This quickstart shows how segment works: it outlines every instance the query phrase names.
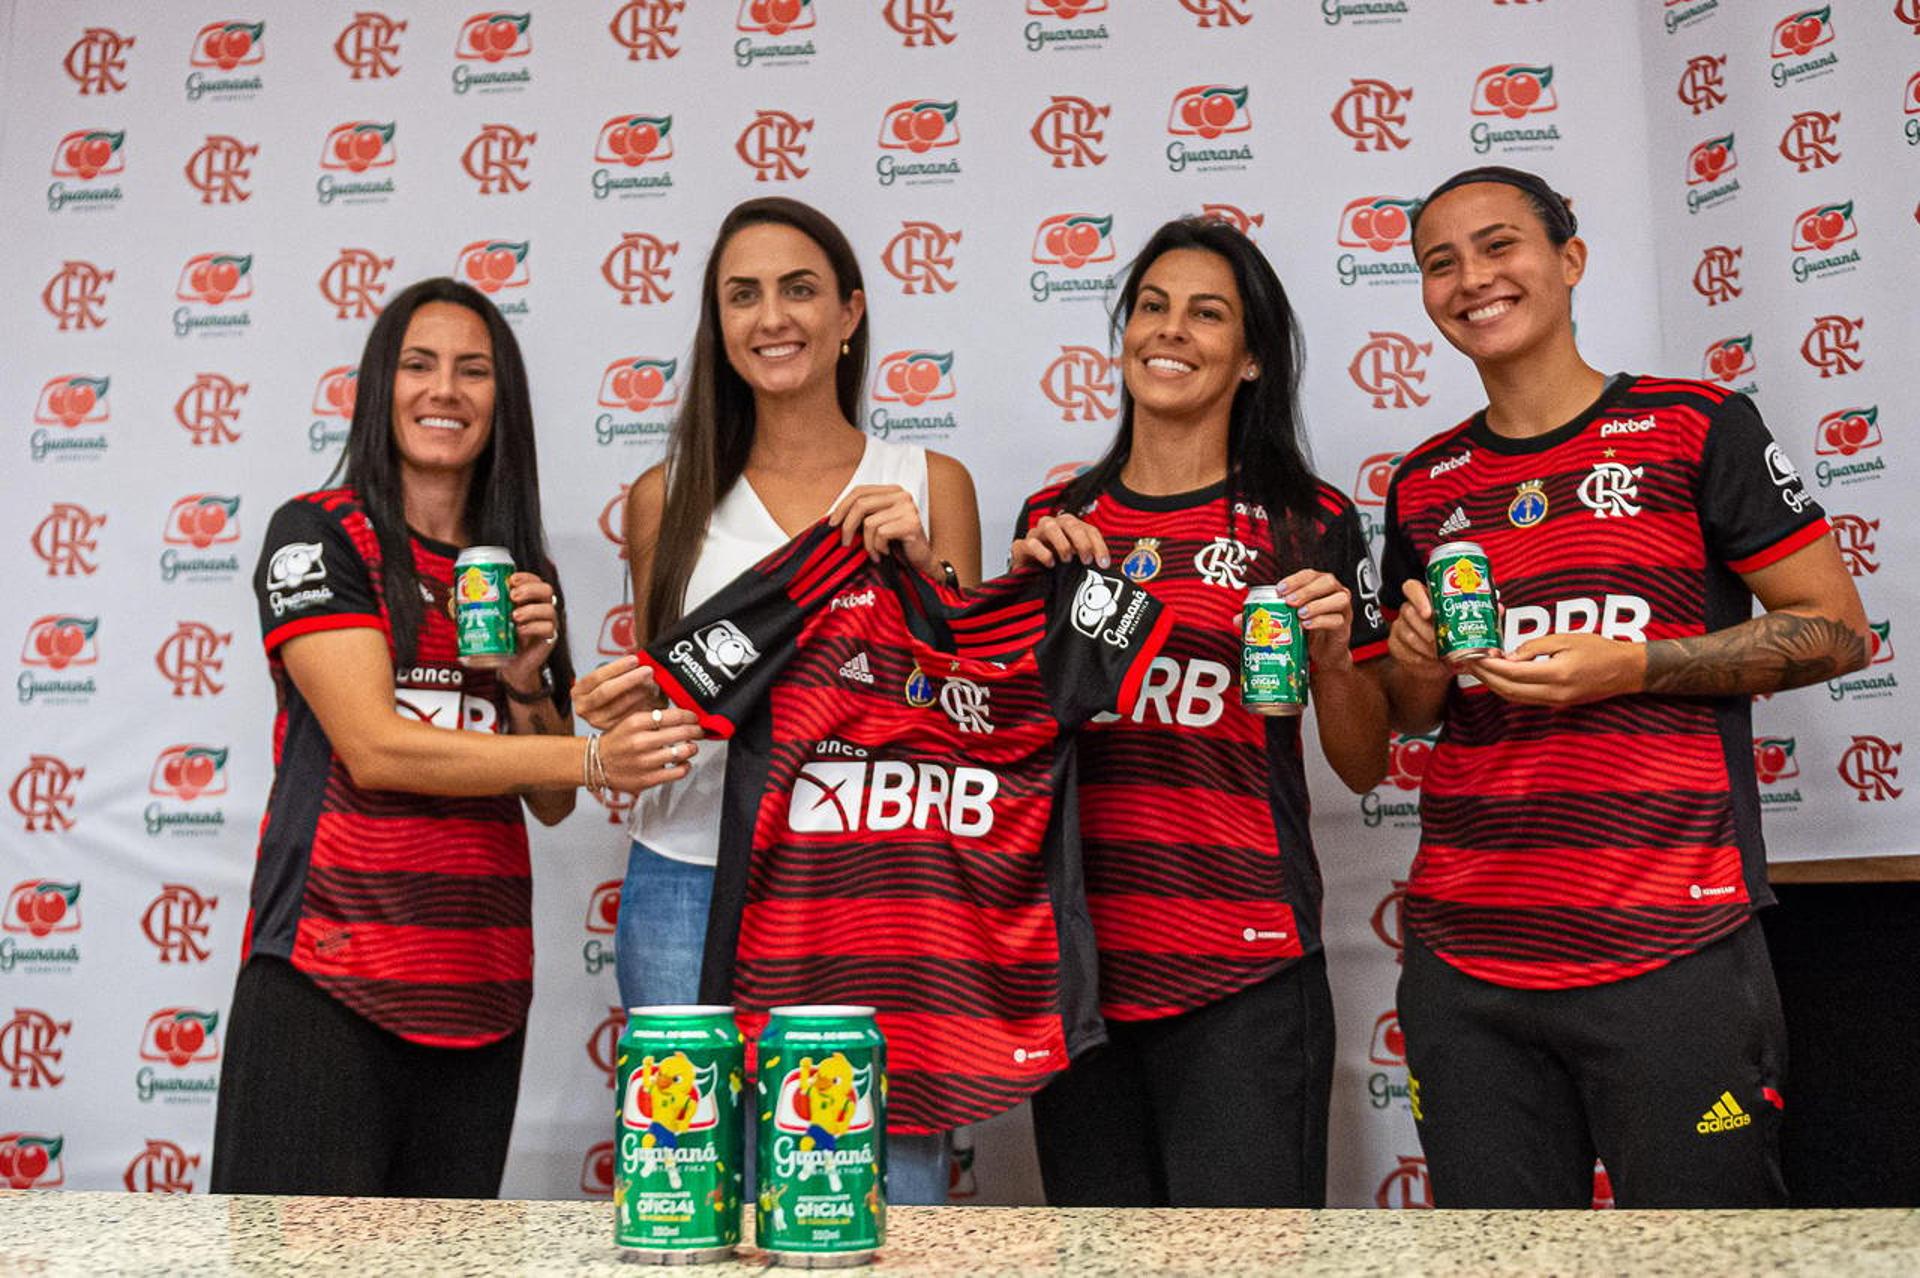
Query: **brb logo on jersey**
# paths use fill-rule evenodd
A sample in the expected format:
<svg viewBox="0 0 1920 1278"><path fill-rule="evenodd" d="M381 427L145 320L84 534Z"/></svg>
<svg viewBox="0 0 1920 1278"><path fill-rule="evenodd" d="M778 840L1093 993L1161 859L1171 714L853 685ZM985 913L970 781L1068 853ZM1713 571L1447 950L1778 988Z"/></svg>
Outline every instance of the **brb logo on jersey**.
<svg viewBox="0 0 1920 1278"><path fill-rule="evenodd" d="M1401 88L1377 78L1356 78L1350 80L1350 87L1337 99L1330 117L1340 133L1353 140L1356 152L1402 150L1408 146L1409 140L1402 131L1406 126L1405 103L1413 97L1412 87Z"/></svg>
<svg viewBox="0 0 1920 1278"><path fill-rule="evenodd" d="M835 759L808 761L798 771L789 798L787 824L796 833L845 833L940 828L957 837L978 838L990 834L993 824L992 802L1000 787L997 775L980 767L883 760L871 762ZM842 746L845 751L864 755L864 749Z"/></svg>
<svg viewBox="0 0 1920 1278"><path fill-rule="evenodd" d="M1819 372L1822 379L1847 375L1862 368L1859 332L1865 326L1863 317L1850 318L1835 314L1816 317L1800 347L1802 358Z"/></svg>
<svg viewBox="0 0 1920 1278"><path fill-rule="evenodd" d="M958 282L949 274L955 267L953 247L961 241L962 231L948 230L930 221L909 221L901 223L901 229L887 244L881 254L882 265L902 286L902 292L907 295L951 292Z"/></svg>
<svg viewBox="0 0 1920 1278"><path fill-rule="evenodd" d="M363 11L357 13L336 39L333 48L337 57L348 69L352 80L372 80L398 75L400 70L397 60L399 52L398 37L409 25L403 20L397 22L382 13Z"/></svg>
<svg viewBox="0 0 1920 1278"><path fill-rule="evenodd" d="M1690 59L1683 70L1676 92L1678 99L1697 116L1717 107L1726 101L1724 74L1727 56L1698 55Z"/></svg>
<svg viewBox="0 0 1920 1278"><path fill-rule="evenodd" d="M467 282L489 294L506 289L525 287L531 280L526 262L530 249L530 241L478 240L465 245L456 256L456 269Z"/></svg>
<svg viewBox="0 0 1920 1278"><path fill-rule="evenodd" d="M1361 391L1370 397L1375 409L1401 409L1426 405L1430 398L1415 388L1427 378L1420 361L1431 354L1432 343L1416 343L1405 334L1378 331L1369 333L1367 341L1357 350L1348 367L1350 378Z"/></svg>
<svg viewBox="0 0 1920 1278"><path fill-rule="evenodd" d="M1862 802L1880 802L1900 797L1904 789L1893 785L1899 775L1899 767L1896 761L1902 750L1902 743L1890 743L1876 736L1855 735L1839 762L1837 770L1842 781L1855 790L1857 799Z"/></svg>
<svg viewBox="0 0 1920 1278"><path fill-rule="evenodd" d="M1053 95L1030 126L1029 135L1039 149L1049 157L1054 168L1099 166L1108 157L1102 147L1104 132L1099 126L1111 113L1111 105L1097 105L1082 97L1067 95Z"/></svg>
<svg viewBox="0 0 1920 1278"><path fill-rule="evenodd" d="M65 1184L64 1163L61 1156L64 1145L64 1136L21 1132L0 1133L0 1181L13 1190L58 1188Z"/></svg>

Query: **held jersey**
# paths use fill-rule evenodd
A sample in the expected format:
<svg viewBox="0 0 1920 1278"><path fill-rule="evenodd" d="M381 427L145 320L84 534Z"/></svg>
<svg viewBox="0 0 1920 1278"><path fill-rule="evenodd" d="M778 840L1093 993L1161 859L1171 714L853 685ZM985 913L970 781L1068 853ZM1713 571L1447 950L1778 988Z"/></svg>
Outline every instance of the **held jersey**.
<svg viewBox="0 0 1920 1278"><path fill-rule="evenodd" d="M1405 922L1433 951L1467 974L1515 988L1567 988L1620 980L1651 970L1729 934L1772 898L1766 880L1748 698L1632 695L1564 709L1515 705L1468 680L1449 687L1442 732L1424 777L1421 841L1406 894ZM1739 574L1770 565L1829 532L1826 520L1747 398L1706 383L1620 375L1584 414L1543 436L1520 440L1495 435L1480 414L1406 456L1389 487L1384 563L1386 603L1398 608L1405 579L1420 580L1430 551L1447 540L1473 540L1486 550L1504 611L1504 646L1553 632L1584 632L1634 642L1692 637L1749 619L1753 601Z"/></svg>
<svg viewBox="0 0 1920 1278"><path fill-rule="evenodd" d="M1352 656L1362 662L1386 651L1377 577L1354 507L1342 494L1321 484L1313 524L1300 550L1280 552L1264 506L1240 500L1230 512L1225 482L1197 492L1165 497L1144 497L1116 484L1080 515L1102 532L1117 572L1160 600L1174 617L1174 627L1130 714L1102 716L1082 735L1079 804L1088 901L1099 944L1102 1012L1115 1021L1160 1018L1203 1006L1266 979L1320 946L1321 878L1312 843L1298 717L1267 717L1244 708L1239 691L1243 605L1249 587L1272 584L1306 566L1330 571L1353 594ZM1017 533L1057 508L1061 485L1029 497Z"/></svg>
<svg viewBox="0 0 1920 1278"><path fill-rule="evenodd" d="M366 626L391 638L380 592L381 550L367 515L351 490L331 490L299 496L278 508L270 523L253 580L278 704L274 735L275 774L261 835L251 897L247 950L284 958L359 1015L404 1038L430 1046L473 1047L500 1039L524 1025L532 982L531 877L521 803L515 796L456 798L367 789L354 782L285 667L280 647L295 637L320 631ZM502 731L504 715L493 673L459 666L455 628L446 610L457 548L413 537L415 571L431 600L424 613L414 662L395 671L394 702L399 713L448 730Z"/></svg>
<svg viewBox="0 0 1920 1278"><path fill-rule="evenodd" d="M757 1033L769 1007L797 1003L873 1004L888 1045L890 1131L937 1132L1003 1112L1065 1068L1070 1056L1103 1039L1070 804L1056 804L1055 793L1071 784L1071 731L1101 709L1129 707L1166 632L1159 606L1120 577L1081 569L1005 576L967 595L939 591L889 559L876 565L821 523L735 581L649 647L660 686L715 734L732 738L702 999L735 1004L749 1033Z"/></svg>

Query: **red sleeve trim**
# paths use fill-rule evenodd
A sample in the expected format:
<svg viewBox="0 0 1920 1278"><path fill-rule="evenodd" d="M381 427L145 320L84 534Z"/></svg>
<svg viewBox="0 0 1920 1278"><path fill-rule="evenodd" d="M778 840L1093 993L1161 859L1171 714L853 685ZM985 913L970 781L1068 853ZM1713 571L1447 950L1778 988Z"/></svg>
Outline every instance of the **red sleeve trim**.
<svg viewBox="0 0 1920 1278"><path fill-rule="evenodd" d="M1728 566L1736 572L1744 574L1766 567L1781 560L1830 532L1830 526L1823 516L1770 546L1744 558L1729 561Z"/></svg>
<svg viewBox="0 0 1920 1278"><path fill-rule="evenodd" d="M279 625L267 633L264 639L264 648L270 653L290 639L309 633L354 628L371 628L385 633L386 629L380 617L367 614L338 613L298 619Z"/></svg>
<svg viewBox="0 0 1920 1278"><path fill-rule="evenodd" d="M674 705L694 712L703 728L718 738L732 738L737 726L725 716L705 710L677 678L666 671L661 663L652 662L655 682Z"/></svg>
<svg viewBox="0 0 1920 1278"><path fill-rule="evenodd" d="M1385 638L1377 641L1351 649L1351 659L1357 664L1377 659L1386 656L1389 650L1389 642Z"/></svg>
<svg viewBox="0 0 1920 1278"><path fill-rule="evenodd" d="M1124 716L1132 713L1153 661L1161 652L1173 626L1173 610L1163 607L1147 637L1136 651L1133 660L1125 674L1114 706L1115 712Z"/></svg>

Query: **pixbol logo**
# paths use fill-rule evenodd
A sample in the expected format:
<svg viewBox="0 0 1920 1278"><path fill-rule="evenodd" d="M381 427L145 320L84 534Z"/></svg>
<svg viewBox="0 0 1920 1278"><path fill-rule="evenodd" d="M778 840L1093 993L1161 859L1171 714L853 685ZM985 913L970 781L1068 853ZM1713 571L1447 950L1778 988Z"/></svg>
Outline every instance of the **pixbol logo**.
<svg viewBox="0 0 1920 1278"><path fill-rule="evenodd" d="M678 38L677 18L685 10L685 0L629 0L617 10L609 24L609 31L616 43L626 50L628 61L659 61L676 57L680 49L672 42Z"/></svg>
<svg viewBox="0 0 1920 1278"><path fill-rule="evenodd" d="M894 103L884 111L877 145L884 149L904 149L916 154L959 144L960 137L957 121L958 101L941 102L925 99L909 99Z"/></svg>
<svg viewBox="0 0 1920 1278"><path fill-rule="evenodd" d="M69 49L62 63L63 68L79 87L80 95L88 96L122 92L127 86L125 52L136 44L135 37L123 36L105 27L89 27Z"/></svg>
<svg viewBox="0 0 1920 1278"><path fill-rule="evenodd" d="M139 1055L141 1060L166 1063L175 1068L183 1068L190 1064L218 1060L221 1054L217 1031L220 1018L218 1012L182 1007L166 1007L151 1014L142 1032Z"/></svg>
<svg viewBox="0 0 1920 1278"><path fill-rule="evenodd" d="M1359 389L1370 397L1375 409L1400 409L1428 404L1430 397L1417 390L1417 384L1425 382L1426 374L1419 361L1432 353L1432 343L1417 343L1405 335L1394 332L1376 331L1369 333L1367 341L1357 350L1348 367L1350 378Z"/></svg>
<svg viewBox="0 0 1920 1278"><path fill-rule="evenodd" d="M257 65L264 60L264 22L218 21L203 26L194 39L189 65L203 68L210 67L229 72L241 66Z"/></svg>
<svg viewBox="0 0 1920 1278"><path fill-rule="evenodd" d="M198 549L237 541L241 533L235 518L241 500L237 497L225 497L212 494L191 494L176 500L168 514L163 532L165 544L191 546Z"/></svg>
<svg viewBox="0 0 1920 1278"><path fill-rule="evenodd" d="M109 270L104 271L92 263L78 260L68 260L50 277L41 294L42 305L56 320L59 331L82 331L103 326L106 322L104 311L107 300L105 285L114 281L117 272Z"/></svg>
<svg viewBox="0 0 1920 1278"><path fill-rule="evenodd" d="M232 632L218 632L201 621L182 621L162 643L155 655L156 667L172 686L174 697L220 695L225 687L215 680L224 668L223 652L231 644Z"/></svg>
<svg viewBox="0 0 1920 1278"><path fill-rule="evenodd" d="M44 384L36 402L33 419L36 424L61 426L71 428L79 425L104 422L110 419L110 378L103 376L96 377L83 374L64 374L50 379Z"/></svg>
<svg viewBox="0 0 1920 1278"><path fill-rule="evenodd" d="M1057 265L1076 270L1084 265L1113 261L1116 255L1111 236L1113 221L1112 215L1102 216L1084 213L1072 213L1049 216L1037 227L1032 252L1032 262L1041 265Z"/></svg>
<svg viewBox="0 0 1920 1278"><path fill-rule="evenodd" d="M615 116L602 125L595 148L595 163L637 167L643 164L668 160L674 157L671 115L632 114Z"/></svg>
<svg viewBox="0 0 1920 1278"><path fill-rule="evenodd" d="M336 39L333 48L337 57L348 69L352 80L375 80L399 75L399 35L407 29L407 20L396 21L382 13L371 11L358 11Z"/></svg>
<svg viewBox="0 0 1920 1278"><path fill-rule="evenodd" d="M40 938L59 933L69 933L81 930L82 922L78 903L82 886L77 882L64 884L44 879L31 879L15 885L9 896L4 916L0 916L0 930Z"/></svg>
<svg viewBox="0 0 1920 1278"><path fill-rule="evenodd" d="M1847 375L1862 368L1859 332L1865 326L1863 317L1850 318L1835 314L1816 317L1800 347L1802 358L1825 378Z"/></svg>
<svg viewBox="0 0 1920 1278"><path fill-rule="evenodd" d="M239 441L240 433L234 426L240 412L238 400L250 390L249 384L236 382L220 373L200 373L175 401L174 414L179 425L190 434L194 446L215 446Z"/></svg>
<svg viewBox="0 0 1920 1278"><path fill-rule="evenodd" d="M168 1194L191 1194L193 1190L193 1174L201 1162L201 1154L189 1154L175 1142L148 1138L144 1147L129 1164L123 1176L123 1184L129 1193Z"/></svg>
<svg viewBox="0 0 1920 1278"><path fill-rule="evenodd" d="M65 1053L60 1041L71 1033L72 1021L56 1021L47 1013L37 1009L17 1007L11 1019L0 1026L0 1071L7 1073L10 1088L35 1090L58 1088L65 1080L65 1076L55 1072Z"/></svg>
<svg viewBox="0 0 1920 1278"><path fill-rule="evenodd" d="M1047 399L1061 410L1063 422L1112 420L1118 412L1114 362L1105 354L1089 346L1064 345L1042 375L1040 386Z"/></svg>
<svg viewBox="0 0 1920 1278"><path fill-rule="evenodd" d="M1855 735L1838 763L1837 771L1842 781L1856 791L1857 799L1862 802L1878 802L1900 798L1904 789L1893 785L1899 775L1898 757L1902 751L1902 743L1890 743L1877 736Z"/></svg>
<svg viewBox="0 0 1920 1278"><path fill-rule="evenodd" d="M1692 286L1707 302L1710 307L1726 302L1741 295L1739 259L1743 256L1743 248L1735 246L1716 245L1705 248L1692 276Z"/></svg>
<svg viewBox="0 0 1920 1278"><path fill-rule="evenodd" d="M1860 577L1877 573L1880 566L1877 557L1876 535L1880 525L1880 520L1869 520L1857 515L1843 514L1829 516L1832 533L1850 575Z"/></svg>
<svg viewBox="0 0 1920 1278"><path fill-rule="evenodd" d="M736 23L736 30L750 33L757 32L775 36L783 35L791 31L810 29L816 25L815 9L812 0L740 0Z"/></svg>
<svg viewBox="0 0 1920 1278"><path fill-rule="evenodd" d="M952 399L956 393L952 375L953 353L910 349L891 352L880 359L876 374L876 386L872 393L875 402L900 403L914 408L924 403Z"/></svg>
<svg viewBox="0 0 1920 1278"><path fill-rule="evenodd" d="M1383 1180L1375 1195L1376 1206L1382 1209L1398 1209L1403 1210L1432 1209L1434 1205L1426 1159L1400 1155L1396 1166Z"/></svg>
<svg viewBox="0 0 1920 1278"><path fill-rule="evenodd" d="M1247 108L1248 92L1247 86L1197 85L1183 89L1176 94L1170 107L1166 132L1175 136L1196 136L1210 140L1224 135L1247 132L1253 125Z"/></svg>
<svg viewBox="0 0 1920 1278"><path fill-rule="evenodd" d="M190 744L176 744L166 748L158 755L150 772L149 793L155 796L190 801L203 796L218 796L228 793L227 763L230 752L227 748Z"/></svg>
<svg viewBox="0 0 1920 1278"><path fill-rule="evenodd" d="M531 52L530 27L531 13L515 14L488 10L469 17L462 26L456 45L456 58L463 60L480 60L490 63L527 56Z"/></svg>
<svg viewBox="0 0 1920 1278"><path fill-rule="evenodd" d="M192 887L182 884L166 884L148 906L141 918L142 933L160 951L160 962L185 964L207 961L211 952L205 943L211 927L207 917L217 908L219 898L203 895Z"/></svg>
<svg viewBox="0 0 1920 1278"><path fill-rule="evenodd" d="M603 619L596 651L601 655L615 657L631 654L635 651L637 638L632 604L621 604L610 608Z"/></svg>
<svg viewBox="0 0 1920 1278"><path fill-rule="evenodd" d="M65 1184L63 1158L64 1136L37 1133L11 1132L0 1135L0 1181L4 1181L6 1188L17 1190L58 1188Z"/></svg>
<svg viewBox="0 0 1920 1278"><path fill-rule="evenodd" d="M590 1061L606 1074L606 1085L610 1090L614 1087L618 1056L618 1040L627 1020L625 1011L618 1007L609 1007L607 1016L591 1031L585 1046Z"/></svg>
<svg viewBox="0 0 1920 1278"><path fill-rule="evenodd" d="M393 144L396 128L395 122L349 121L335 126L329 131L323 144L321 167L326 170L362 173L370 169L390 167L396 162L397 154Z"/></svg>
<svg viewBox="0 0 1920 1278"><path fill-rule="evenodd" d="M1689 153L1686 166L1686 183L1690 186L1710 184L1716 181L1724 174L1738 167L1738 160L1735 148L1735 134L1730 134L1708 139L1695 145Z"/></svg>
<svg viewBox="0 0 1920 1278"><path fill-rule="evenodd" d="M886 0L882 16L891 28L902 37L903 46L909 49L919 47L929 48L953 43L956 37L953 28L955 15L949 0Z"/></svg>
<svg viewBox="0 0 1920 1278"><path fill-rule="evenodd" d="M25 830L30 833L59 832L71 829L75 822L71 812L76 800L74 785L85 777L87 769L73 767L56 756L35 754L13 781L8 794L15 810L25 820Z"/></svg>
<svg viewBox="0 0 1920 1278"><path fill-rule="evenodd" d="M930 221L910 221L901 223L901 230L888 242L881 254L882 266L901 284L903 294L950 292L957 286L950 273L955 267L953 247L961 241L962 232L950 231Z"/></svg>
<svg viewBox="0 0 1920 1278"><path fill-rule="evenodd" d="M1099 126L1111 114L1111 105L1095 105L1081 96L1053 95L1029 128L1029 135L1039 149L1050 157L1053 168L1098 166L1106 161L1107 156L1102 147L1104 132Z"/></svg>
<svg viewBox="0 0 1920 1278"><path fill-rule="evenodd" d="M253 255L215 252L191 256L182 267L176 287L176 299L183 302L197 302L213 306L250 299L253 295Z"/></svg>
<svg viewBox="0 0 1920 1278"><path fill-rule="evenodd" d="M395 258L383 258L367 248L344 247L338 256L324 271L319 281L319 289L326 302L335 308L336 317L342 320L367 318L378 314L381 309L379 299L387 290L385 275L394 268Z"/></svg>
<svg viewBox="0 0 1920 1278"><path fill-rule="evenodd" d="M1724 75L1727 56L1699 55L1690 59L1683 71L1676 90L1677 98L1690 108L1694 115L1700 115L1726 102Z"/></svg>
<svg viewBox="0 0 1920 1278"><path fill-rule="evenodd" d="M323 373L317 381L312 410L315 414L351 420L357 395L358 369L352 366L336 366Z"/></svg>
<svg viewBox="0 0 1920 1278"><path fill-rule="evenodd" d="M1883 437L1877 424L1878 406L1844 408L1824 415L1816 428L1815 455L1848 457L1880 445Z"/></svg>
<svg viewBox="0 0 1920 1278"><path fill-rule="evenodd" d="M1202 29L1224 29L1248 24L1253 18L1249 0L1180 0L1181 6L1196 17L1197 25Z"/></svg>
<svg viewBox="0 0 1920 1278"><path fill-rule="evenodd" d="M1409 140L1402 130L1406 128L1405 104L1413 97L1412 87L1401 88L1379 78L1355 78L1350 80L1349 87L1336 102L1331 114L1332 120L1341 133L1352 139L1356 152L1402 150L1408 146Z"/></svg>
<svg viewBox="0 0 1920 1278"><path fill-rule="evenodd" d="M813 131L814 119L803 119L785 111L770 109L758 110L735 141L735 152L752 171L756 182L796 180L807 176L809 170L801 166L808 152L805 136Z"/></svg>
<svg viewBox="0 0 1920 1278"><path fill-rule="evenodd" d="M478 240L465 245L456 256L456 269L467 282L489 294L506 289L525 287L531 280L526 261L530 250L530 241Z"/></svg>
<svg viewBox="0 0 1920 1278"><path fill-rule="evenodd" d="M673 259L679 251L679 242L664 242L649 232L627 232L602 261L601 274L608 284L619 293L620 305L650 305L672 300L673 294L665 287L671 280Z"/></svg>
<svg viewBox="0 0 1920 1278"><path fill-rule="evenodd" d="M48 566L48 576L68 576L91 575L98 569L93 557L99 549L94 535L107 520L105 514L97 516L75 503L57 501L31 534L30 545Z"/></svg>
<svg viewBox="0 0 1920 1278"><path fill-rule="evenodd" d="M1353 492L1353 499L1358 506L1384 507L1393 474L1404 457L1403 453L1387 452L1372 455L1361 461Z"/></svg>
<svg viewBox="0 0 1920 1278"><path fill-rule="evenodd" d="M1751 334L1722 339L1709 345L1703 355L1703 372L1710 378L1731 385L1740 378L1751 374L1758 368L1752 353L1753 339Z"/></svg>
<svg viewBox="0 0 1920 1278"><path fill-rule="evenodd" d="M1554 72L1552 65L1501 64L1485 69L1477 79L1472 93L1471 110L1475 116L1498 116L1516 121L1528 115L1555 111L1558 105L1557 94L1553 86Z"/></svg>
<svg viewBox="0 0 1920 1278"><path fill-rule="evenodd" d="M461 157L462 168L478 185L478 193L483 196L514 193L528 189L530 183L525 174L530 162L525 152L539 139L537 133L522 133L510 125L487 123L469 143Z"/></svg>
<svg viewBox="0 0 1920 1278"><path fill-rule="evenodd" d="M1796 755L1797 747L1796 738L1768 736L1752 738L1753 764L1758 782L1762 785L1771 785L1779 781L1798 777L1800 772Z"/></svg>
<svg viewBox="0 0 1920 1278"><path fill-rule="evenodd" d="M600 407L621 408L638 413L679 403L679 388L676 378L678 363L677 359L642 356L628 356L611 362L604 370L597 402Z"/></svg>
<svg viewBox="0 0 1920 1278"><path fill-rule="evenodd" d="M79 129L67 133L56 145L51 171L55 178L73 178L90 181L97 177L117 175L125 171L124 147L126 135L125 130Z"/></svg>
<svg viewBox="0 0 1920 1278"><path fill-rule="evenodd" d="M1842 118L1839 112L1827 113L1815 110L1795 113L1783 134L1778 148L1782 156L1796 165L1798 172L1805 173L1839 162L1841 158L1835 128Z"/></svg>
<svg viewBox="0 0 1920 1278"><path fill-rule="evenodd" d="M21 662L25 666L62 670L70 666L94 665L98 659L96 637L99 624L98 618L56 613L44 615L30 623L23 643Z"/></svg>

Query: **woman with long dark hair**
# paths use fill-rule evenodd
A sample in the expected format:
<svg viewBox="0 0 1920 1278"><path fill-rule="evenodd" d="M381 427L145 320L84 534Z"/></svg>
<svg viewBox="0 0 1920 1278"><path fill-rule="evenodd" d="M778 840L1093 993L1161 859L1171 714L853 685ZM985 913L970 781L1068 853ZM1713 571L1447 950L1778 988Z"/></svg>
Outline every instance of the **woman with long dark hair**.
<svg viewBox="0 0 1920 1278"><path fill-rule="evenodd" d="M1124 385L1120 428L1105 455L1080 476L1028 498L1012 549L1016 563L1078 560L1118 570L1170 606L1176 626L1130 717L1088 727L1080 742L1079 811L1088 900L1100 952L1101 1001L1111 1038L1034 1099L1035 1126L1048 1201L1058 1205L1322 1205L1334 1025L1320 934L1320 878L1310 836L1298 717L1260 717L1238 697L1243 602L1251 586L1277 585L1306 633L1314 717L1327 761L1355 793L1375 786L1386 770L1385 698L1366 661L1386 650L1375 577L1355 508L1311 471L1299 433L1300 332L1274 269L1244 234L1219 222L1189 217L1160 226L1128 270L1115 315Z"/></svg>
<svg viewBox="0 0 1920 1278"><path fill-rule="evenodd" d="M706 263L688 387L664 462L641 475L629 490L624 521L638 640L645 643L789 539L827 515L876 556L892 544L920 571L966 586L978 581L980 560L978 514L970 475L958 461L923 448L868 436L857 427L868 351L868 324L861 272L849 242L832 220L801 202L775 197L743 202L724 218ZM639 797L630 828L632 841L617 927L616 966L625 1005L695 1001L717 854L725 759L725 743L703 743L687 777ZM588 676L575 691L580 713L593 724L658 703L649 671L625 657ZM943 1200L945 1167L933 1138L896 1140L893 1202Z"/></svg>
<svg viewBox="0 0 1920 1278"><path fill-rule="evenodd" d="M252 888L245 955L229 1017L212 1171L214 1192L492 1197L498 1191L516 1099L532 973L530 868L521 804L549 825L571 812L578 785L644 790L678 774L698 732L688 714L635 717L585 741L573 736L567 692L572 676L553 565L545 546L527 379L513 332L481 293L448 279L431 279L398 293L369 331L338 485L289 500L271 519L254 580L277 698L275 769ZM494 670L461 666L452 614L455 559L464 546L503 546L519 569L508 580L518 652Z"/></svg>

